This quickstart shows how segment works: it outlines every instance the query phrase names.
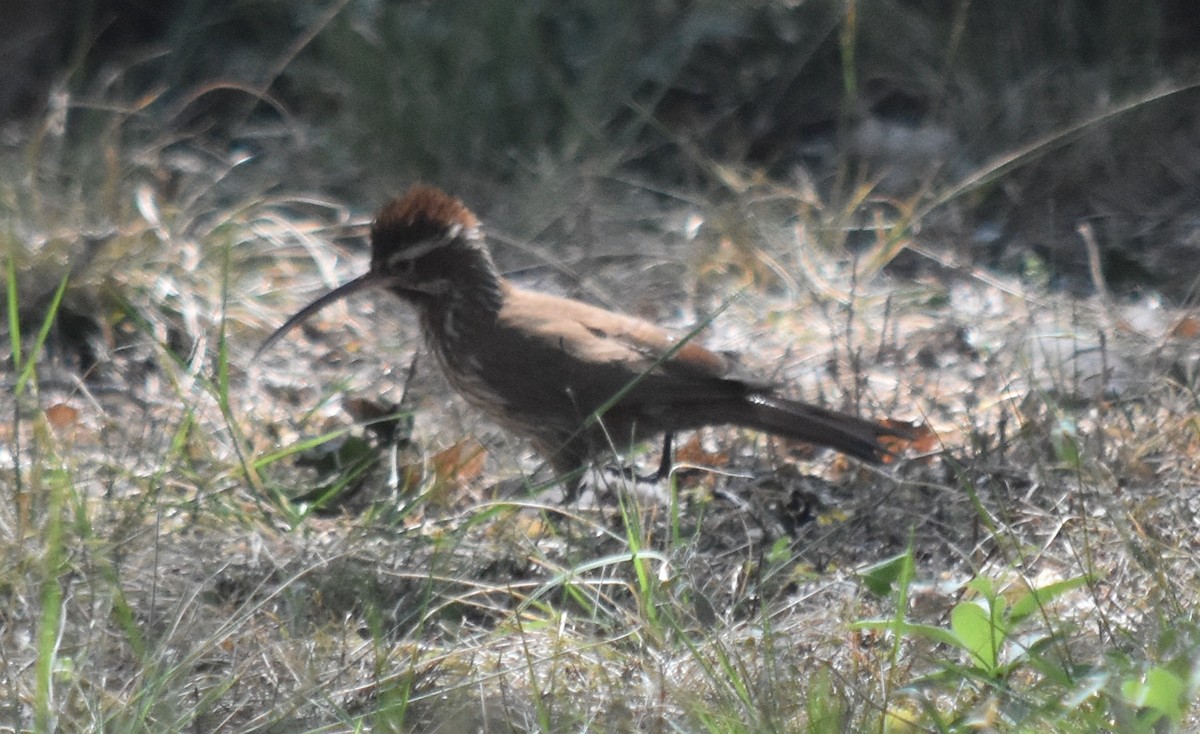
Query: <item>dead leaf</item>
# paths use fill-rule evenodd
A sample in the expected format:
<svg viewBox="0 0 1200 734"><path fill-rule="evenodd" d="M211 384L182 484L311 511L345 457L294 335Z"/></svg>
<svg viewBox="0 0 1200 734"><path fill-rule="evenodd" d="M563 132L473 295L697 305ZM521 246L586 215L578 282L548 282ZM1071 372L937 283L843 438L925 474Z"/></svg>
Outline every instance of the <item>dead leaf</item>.
<svg viewBox="0 0 1200 734"><path fill-rule="evenodd" d="M59 430L63 430L69 428L74 428L77 424L79 413L77 409L63 403L57 403L46 408L44 412L47 420L54 429Z"/></svg>
<svg viewBox="0 0 1200 734"><path fill-rule="evenodd" d="M59 440L69 443L73 443L80 437L81 425L79 421L79 410L64 403L57 403L46 408L43 412L47 422Z"/></svg>
<svg viewBox="0 0 1200 734"><path fill-rule="evenodd" d="M485 468L487 455L483 446L475 439L466 439L432 456L423 464L410 464L401 468L405 487L416 487L432 479L432 485L427 494L429 500L444 506L450 503L450 489L460 488L479 477ZM433 473L431 478L425 471L426 466Z"/></svg>
<svg viewBox="0 0 1200 734"><path fill-rule="evenodd" d="M928 454L933 453L940 447L940 442L936 433L926 424L915 425L910 423L890 419L880 420L881 425L909 434L911 438L889 435L881 437L881 442L891 455L884 458L885 463L889 463L905 450L910 449L921 454Z"/></svg>
<svg viewBox="0 0 1200 734"><path fill-rule="evenodd" d="M486 460L486 451L480 443L473 439L466 439L436 454L431 461L438 482L451 482L462 484L476 479L482 474Z"/></svg>
<svg viewBox="0 0 1200 734"><path fill-rule="evenodd" d="M730 455L726 452L710 452L703 447L699 433L693 433L690 439L682 446L676 450L671 460L672 465L684 465L705 468L718 468L727 466L730 462ZM680 486L691 488L706 484L713 484L717 477L708 471L677 471L674 475Z"/></svg>
<svg viewBox="0 0 1200 734"><path fill-rule="evenodd" d="M704 467L723 467L729 465L730 457L727 452L710 452L703 447L699 433L693 433L690 439L676 450L673 463L681 463Z"/></svg>
<svg viewBox="0 0 1200 734"><path fill-rule="evenodd" d="M1193 340L1200 336L1200 319L1193 315L1186 315L1179 320L1170 330L1169 334L1172 338L1186 340Z"/></svg>

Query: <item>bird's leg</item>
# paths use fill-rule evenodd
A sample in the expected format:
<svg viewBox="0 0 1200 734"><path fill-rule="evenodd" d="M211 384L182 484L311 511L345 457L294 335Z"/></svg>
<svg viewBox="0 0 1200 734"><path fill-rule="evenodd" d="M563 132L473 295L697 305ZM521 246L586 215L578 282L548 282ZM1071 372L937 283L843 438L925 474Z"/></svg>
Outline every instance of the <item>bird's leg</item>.
<svg viewBox="0 0 1200 734"><path fill-rule="evenodd" d="M563 482L562 504L567 505L573 503L579 498L580 494L581 486L583 482L583 476L582 472L578 472L571 476L567 477Z"/></svg>
<svg viewBox="0 0 1200 734"><path fill-rule="evenodd" d="M658 484L668 479L674 466L673 459L673 433L667 431L664 435L661 458L659 465L655 472L647 475L635 474L632 466L617 469L617 473L640 483Z"/></svg>
<svg viewBox="0 0 1200 734"><path fill-rule="evenodd" d="M662 451L659 467L654 474L644 477L638 477L640 480L658 483L668 479L673 468L673 432L665 432L664 437Z"/></svg>
<svg viewBox="0 0 1200 734"><path fill-rule="evenodd" d="M639 484L658 484L669 478L673 467L673 433L668 432L664 434L661 460L655 472L648 474L637 474L634 466L610 466L605 469L611 474Z"/></svg>
<svg viewBox="0 0 1200 734"><path fill-rule="evenodd" d="M562 484L562 504L569 504L575 502L581 494L587 472L588 465L585 453L581 453L576 447L568 445L560 448L549 461L557 481Z"/></svg>

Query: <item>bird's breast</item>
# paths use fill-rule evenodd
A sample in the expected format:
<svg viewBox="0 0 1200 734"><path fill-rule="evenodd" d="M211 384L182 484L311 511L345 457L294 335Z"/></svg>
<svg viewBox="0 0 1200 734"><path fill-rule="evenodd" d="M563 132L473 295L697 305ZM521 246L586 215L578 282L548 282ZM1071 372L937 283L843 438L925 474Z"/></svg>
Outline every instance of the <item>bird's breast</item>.
<svg viewBox="0 0 1200 734"><path fill-rule="evenodd" d="M422 314L422 327L427 344L454 390L469 402L495 419L503 420L511 409L509 396L493 384L496 378L483 359L485 340L496 336L487 332L486 326L453 308L425 310Z"/></svg>

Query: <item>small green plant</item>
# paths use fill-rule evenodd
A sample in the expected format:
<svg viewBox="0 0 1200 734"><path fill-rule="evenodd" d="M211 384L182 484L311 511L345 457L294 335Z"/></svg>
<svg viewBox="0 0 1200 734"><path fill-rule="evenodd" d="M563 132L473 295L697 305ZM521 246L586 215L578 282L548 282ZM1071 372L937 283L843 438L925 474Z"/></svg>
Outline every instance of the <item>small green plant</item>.
<svg viewBox="0 0 1200 734"><path fill-rule="evenodd" d="M894 689L897 699L913 699L923 716L906 703L888 707L899 720L956 732L985 723L1024 732L1028 726L1058 722L1067 730L1106 728L1118 722L1120 731L1151 732L1166 722L1176 727L1183 719L1197 688L1195 673L1180 674L1180 665L1143 665L1110 657L1104 664L1081 662L1071 650L1075 646L1073 626L1056 611L1056 602L1090 583L1088 577L1078 576L1038 587L1000 583L979 575L961 586L965 598L952 606L945 626L910 622L905 612L915 568L910 551L860 570L861 582L874 593L893 596L898 612L890 619L858 621L851 629L889 632L895 636L893 655L922 641L936 643L951 655L932 659L932 671L920 672Z"/></svg>
<svg viewBox="0 0 1200 734"><path fill-rule="evenodd" d="M1187 704L1196 694L1197 682L1195 671L1191 671L1187 678L1165 666L1153 666L1140 675L1128 675L1120 682L1120 691L1127 703L1135 709L1133 724L1133 730L1137 732L1156 732L1164 721L1175 727L1179 726L1187 710Z"/></svg>

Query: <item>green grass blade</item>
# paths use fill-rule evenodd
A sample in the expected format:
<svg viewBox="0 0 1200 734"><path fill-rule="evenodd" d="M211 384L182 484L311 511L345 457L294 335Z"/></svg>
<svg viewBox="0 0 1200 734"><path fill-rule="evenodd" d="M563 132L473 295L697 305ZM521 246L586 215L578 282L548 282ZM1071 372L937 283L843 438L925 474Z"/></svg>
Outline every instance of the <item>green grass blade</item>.
<svg viewBox="0 0 1200 734"><path fill-rule="evenodd" d="M54 294L40 326L28 359L21 370L14 389L16 394L20 395L31 378L36 367L37 360L53 325L68 283L69 273L63 276ZM15 293L12 280L10 278L10 293ZM10 296L10 324L13 317L11 308L12 298ZM14 349L14 359L17 353Z"/></svg>

